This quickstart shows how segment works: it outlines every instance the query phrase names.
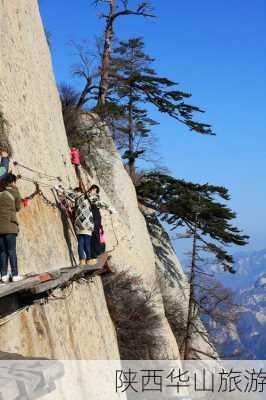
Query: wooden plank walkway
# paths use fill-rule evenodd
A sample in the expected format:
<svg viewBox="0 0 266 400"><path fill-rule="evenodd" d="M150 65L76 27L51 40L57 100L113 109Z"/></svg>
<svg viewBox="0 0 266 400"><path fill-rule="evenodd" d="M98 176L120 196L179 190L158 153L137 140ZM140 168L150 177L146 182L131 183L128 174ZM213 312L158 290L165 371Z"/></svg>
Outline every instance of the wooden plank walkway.
<svg viewBox="0 0 266 400"><path fill-rule="evenodd" d="M0 300L11 295L24 293L28 293L34 296L40 295L46 292L49 292L58 288L68 286L71 282L79 279L85 276L94 276L109 272L112 272L109 262L107 262L111 259L110 253L105 252L99 257L95 266L76 266L67 268L65 267L39 274L26 276L22 281L16 282L11 282L7 284L0 284Z"/></svg>

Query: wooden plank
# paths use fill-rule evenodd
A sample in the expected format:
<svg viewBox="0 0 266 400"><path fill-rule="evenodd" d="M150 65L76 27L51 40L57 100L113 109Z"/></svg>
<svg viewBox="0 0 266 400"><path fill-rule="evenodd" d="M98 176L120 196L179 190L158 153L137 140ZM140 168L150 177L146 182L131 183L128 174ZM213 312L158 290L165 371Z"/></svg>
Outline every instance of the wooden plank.
<svg viewBox="0 0 266 400"><path fill-rule="evenodd" d="M64 267L59 269L58 271L60 274L63 273L68 272L74 270L78 271L82 268L79 266L74 266L72 267Z"/></svg>
<svg viewBox="0 0 266 400"><path fill-rule="evenodd" d="M26 290L39 284L39 280L35 278L29 278L22 281L6 284L1 284L0 289L0 298Z"/></svg>
<svg viewBox="0 0 266 400"><path fill-rule="evenodd" d="M113 269L110 261L111 257L107 260L107 261L104 267L104 273L114 273L114 269Z"/></svg>
<svg viewBox="0 0 266 400"><path fill-rule="evenodd" d="M27 276L24 280L17 282L11 282L7 284L4 284L0 285L0 298L5 297L9 295L28 290L35 287L36 286L40 285L41 281L40 277L41 277L47 274L45 273L41 273L43 274L37 274L29 278ZM51 280L55 280L61 277L61 275L60 270L56 270L48 273L51 277ZM72 268L64 268L65 271L75 269L75 268L70 267ZM69 275L72 277L73 273Z"/></svg>
<svg viewBox="0 0 266 400"><path fill-rule="evenodd" d="M42 274L41 273L38 277L38 280L41 282L46 282L52 280L53 278L52 274L51 274L47 272Z"/></svg>
<svg viewBox="0 0 266 400"><path fill-rule="evenodd" d="M43 293L49 291L53 290L66 284L75 278L81 277L85 275L90 273L91 274L98 270L100 268L88 266L83 266L85 267L78 267L70 271L64 272L63 272L59 278L34 286L30 291L35 295Z"/></svg>
<svg viewBox="0 0 266 400"><path fill-rule="evenodd" d="M6 297L14 294L28 291L34 295L40 294L48 291L53 290L66 284L70 281L88 274L92 275L109 272L113 272L108 262L111 257L110 252L105 252L99 256L97 260L97 264L92 266L87 265L83 266L77 266L65 268L61 268L57 270L54 270L30 276L21 281L7 284L0 285L0 298Z"/></svg>
<svg viewBox="0 0 266 400"><path fill-rule="evenodd" d="M97 261L96 268L101 269L103 268L110 256L110 253L108 252L106 252L102 254L98 257Z"/></svg>
<svg viewBox="0 0 266 400"><path fill-rule="evenodd" d="M43 283L40 283L30 289L30 292L35 295L50 291L55 289L67 282L74 276L73 273L64 273L66 274L62 274L59 278Z"/></svg>
<svg viewBox="0 0 266 400"><path fill-rule="evenodd" d="M105 252L107 253L103 253L99 261L99 265L101 265L101 268L98 269L96 273L98 275L103 275L109 273L113 273L114 271L111 264L111 253L109 252Z"/></svg>

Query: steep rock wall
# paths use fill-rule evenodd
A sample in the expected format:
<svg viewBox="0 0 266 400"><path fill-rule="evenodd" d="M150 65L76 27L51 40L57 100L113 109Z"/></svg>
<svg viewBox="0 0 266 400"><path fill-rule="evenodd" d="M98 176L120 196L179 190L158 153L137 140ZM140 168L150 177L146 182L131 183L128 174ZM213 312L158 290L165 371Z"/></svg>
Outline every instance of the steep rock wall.
<svg viewBox="0 0 266 400"><path fill-rule="evenodd" d="M24 165L52 176L60 176L65 182L68 175L74 183L74 175L69 160L69 151L63 122L61 114L61 107L51 65L50 54L40 18L37 1L33 0L1 0L1 26L0 93L0 104L3 114L9 125L7 139L13 150L12 154L14 159ZM36 270L50 269L57 265L70 264L69 254L64 235L62 221L59 213L48 207L39 197L34 199L29 209L25 209L20 215L21 229L19 240L20 270L25 273ZM52 186L56 181L44 176L40 176L21 167L17 168L13 167L13 171ZM19 181L19 187L23 196L32 193L35 189L34 184L23 181ZM42 185L43 192L52 200L51 191ZM67 166L64 165L62 155L66 158Z"/></svg>
<svg viewBox="0 0 266 400"><path fill-rule="evenodd" d="M108 250L112 250L112 261L118 272L129 269L131 273L138 275L142 278L144 287L151 290L158 286L155 268L155 257L145 219L139 209L135 189L129 176L116 150L112 139L108 130L95 114L80 112L73 135L69 138L70 144L80 149L82 163L84 170L83 180L88 186L93 183L98 183L101 188L101 198L114 207L118 213L111 217L107 212L103 212L103 223L108 239ZM157 345L148 350L152 359L174 359L179 358L179 352L176 341L165 316L165 312L161 296L159 295L157 305L158 311L162 316L162 329L157 335L161 338L157 341Z"/></svg>
<svg viewBox="0 0 266 400"><path fill-rule="evenodd" d="M43 304L37 304L32 306L18 314L11 315L9 322L0 327L0 334L1 342L0 351L20 354L26 357L35 357L39 358L44 357L51 359L68 359L73 360L92 359L119 359L119 353L117 345L116 336L107 309L101 282L100 278L95 278L89 284L85 283L74 283L73 288L68 288L63 291L57 290L54 295L60 299L54 298Z"/></svg>
<svg viewBox="0 0 266 400"><path fill-rule="evenodd" d="M176 255L169 236L161 224L153 210L142 207L143 214L145 215L149 232L154 250L156 261L156 271L167 318L172 329L181 352L184 344L188 314L189 287L189 283L182 267ZM194 322L194 331L192 337L192 341L191 345L190 358L203 359L217 359L218 355L214 347L208 337L208 333L199 319Z"/></svg>
<svg viewBox="0 0 266 400"><path fill-rule="evenodd" d="M76 184L76 179L69 160L69 149L66 137L60 104L52 69L50 55L39 13L37 0L0 0L1 53L0 62L0 104L4 117L8 122L9 127L6 137L0 139L8 142L13 151L12 157L22 164L50 175L61 177L63 185ZM17 315L12 316L9 322L0 326L0 351L23 354L23 356L95 359L93 358L114 359L119 358L116 336L107 308L100 278L96 278L93 283L83 285L75 284L72 293L66 300L50 301L44 306L35 305ZM21 273L44 271L71 265L69 246L72 245L75 253L75 241L59 211L45 204L41 197L37 195L28 207L22 210L19 216L21 229L18 240L19 269ZM45 196L54 202L51 190L44 183L53 186L57 181L35 173L21 167L17 168L12 167L13 171L35 180L39 180ZM34 184L20 179L18 186L23 196L30 194L35 190ZM63 291L59 296L65 296Z"/></svg>

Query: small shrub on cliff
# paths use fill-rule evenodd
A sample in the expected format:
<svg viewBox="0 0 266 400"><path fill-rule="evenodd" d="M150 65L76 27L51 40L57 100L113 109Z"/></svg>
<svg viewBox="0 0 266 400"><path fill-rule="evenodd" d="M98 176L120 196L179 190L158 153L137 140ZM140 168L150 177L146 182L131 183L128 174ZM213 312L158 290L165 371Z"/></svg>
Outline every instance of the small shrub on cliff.
<svg viewBox="0 0 266 400"><path fill-rule="evenodd" d="M144 288L142 280L138 276L134 276L126 271L110 276L106 276L103 280L104 287L108 308L116 329L121 359L127 360L152 359L151 350L157 347L161 339L158 333L162 327L162 313L159 308L157 300L158 292L156 289L150 291Z"/></svg>
<svg viewBox="0 0 266 400"><path fill-rule="evenodd" d="M78 115L79 111L76 106L78 101L78 94L75 89L68 85L62 83L58 88L59 91L62 108L62 113L64 121L66 132L68 137L75 133Z"/></svg>
<svg viewBox="0 0 266 400"><path fill-rule="evenodd" d="M187 323L187 316L184 312L184 304L181 304L180 301L166 298L164 301L165 309L166 313L166 317L169 323L177 342L179 349L181 349L184 343L186 333Z"/></svg>

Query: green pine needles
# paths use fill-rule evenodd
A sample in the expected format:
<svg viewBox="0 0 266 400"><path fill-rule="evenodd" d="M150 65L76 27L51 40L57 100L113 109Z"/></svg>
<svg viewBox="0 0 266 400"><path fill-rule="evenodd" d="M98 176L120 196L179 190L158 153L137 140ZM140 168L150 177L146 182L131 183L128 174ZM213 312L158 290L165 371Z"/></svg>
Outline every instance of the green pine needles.
<svg viewBox="0 0 266 400"><path fill-rule="evenodd" d="M196 240L201 243L201 250L212 253L223 267L231 273L235 272L232 266L233 262L233 258L226 250L227 246L232 245L243 246L247 244L249 237L241 232L232 222L236 217L236 213L223 203L231 199L228 191L225 187L206 184L201 185L174 178L174 177L157 172L152 172L145 175L137 188L138 196L141 202L158 211L163 221L167 222L173 230L180 228L185 228L187 235L192 237L196 231Z"/></svg>

